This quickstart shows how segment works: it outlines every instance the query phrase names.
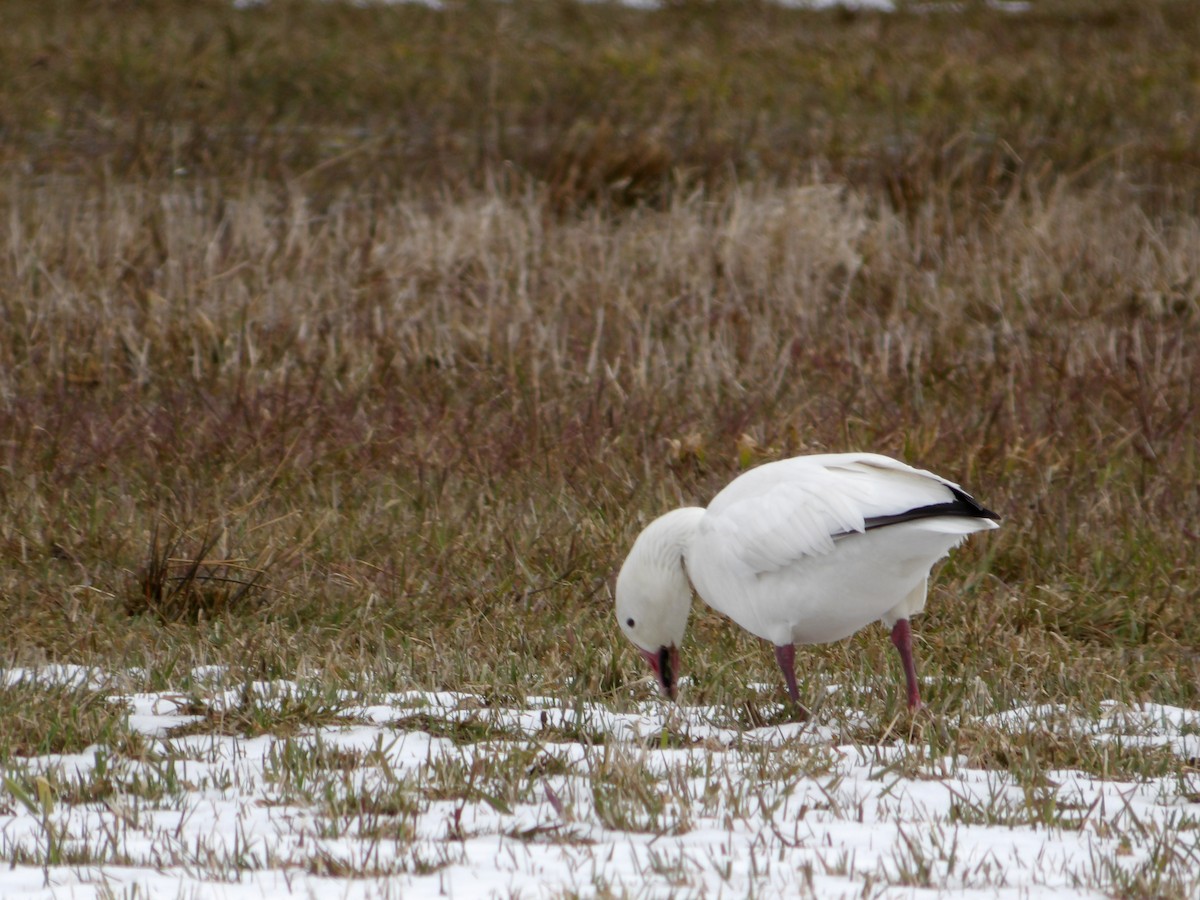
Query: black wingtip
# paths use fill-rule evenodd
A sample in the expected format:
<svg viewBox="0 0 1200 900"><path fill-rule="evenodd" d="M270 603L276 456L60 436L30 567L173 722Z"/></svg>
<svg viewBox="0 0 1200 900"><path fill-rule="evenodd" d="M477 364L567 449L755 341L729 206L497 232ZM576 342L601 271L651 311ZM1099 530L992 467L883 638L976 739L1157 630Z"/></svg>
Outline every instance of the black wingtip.
<svg viewBox="0 0 1200 900"><path fill-rule="evenodd" d="M864 529L868 530L925 518L941 517L945 516L988 519L996 521L1000 521L1000 515L984 507L968 494L960 489L951 486L954 499L947 502L918 507L897 514L867 518Z"/></svg>
<svg viewBox="0 0 1200 900"><path fill-rule="evenodd" d="M951 488L955 498L956 504L960 505L964 510L961 514L998 521L1002 518L997 513L982 506L975 499L965 492L958 488ZM973 512L967 512L968 509Z"/></svg>

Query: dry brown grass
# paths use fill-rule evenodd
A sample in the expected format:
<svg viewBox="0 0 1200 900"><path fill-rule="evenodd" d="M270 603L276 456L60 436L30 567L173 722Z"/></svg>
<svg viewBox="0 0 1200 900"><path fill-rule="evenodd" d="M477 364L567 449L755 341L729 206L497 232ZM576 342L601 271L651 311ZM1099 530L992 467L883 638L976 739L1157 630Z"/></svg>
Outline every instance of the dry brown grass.
<svg viewBox="0 0 1200 900"><path fill-rule="evenodd" d="M705 500L743 464L817 449L879 449L959 477L1005 515L1005 530L961 554L940 580L924 629L929 665L957 682L984 671L1003 696L1069 691L1190 701L1196 696L1194 532L1197 511L1196 386L1198 221L1150 219L1120 187L1031 195L951 235L934 209L909 221L872 196L820 182L682 194L661 209L556 217L540 192L514 198L492 190L447 202L346 194L317 214L302 195L254 183L232 198L216 185L9 188L3 353L5 611L15 656L134 662L161 652L229 659L278 675L299 664L386 668L401 680L519 689L578 676L590 691L630 678L633 668L611 633L606 579L643 521L673 504ZM211 591L166 618L201 621L187 628L136 615L156 529L178 544L162 560L175 571L255 584L255 603L212 616ZM759 655L713 618L700 617L696 639L757 668ZM731 668L718 653L688 655L702 682L726 683ZM815 652L815 666L839 668L856 658L841 647ZM857 641L852 651L885 668L884 642Z"/></svg>
<svg viewBox="0 0 1200 900"><path fill-rule="evenodd" d="M317 4L236 12L223 3L122 7L24 6L0 51L7 145L0 194L0 602L10 659L146 665L153 683L172 683L196 661L226 662L253 678L318 672L354 683L369 671L388 683L475 687L498 695L567 690L604 697L638 672L610 626L608 579L641 523L678 502L704 502L744 465L808 451L871 448L959 478L1006 518L1004 531L961 552L939 578L922 630L924 664L947 711L987 694L997 706L1023 696L1197 701L1197 361L1200 225L1195 199L1194 19L1181 4L1040 4L1032 16L844 15L690 4L650 14L567 4L494 4L444 11ZM766 655L714 616L700 614L687 660L695 697L737 701L746 675L770 679ZM871 634L808 654L812 679L870 681L890 666L885 643Z"/></svg>

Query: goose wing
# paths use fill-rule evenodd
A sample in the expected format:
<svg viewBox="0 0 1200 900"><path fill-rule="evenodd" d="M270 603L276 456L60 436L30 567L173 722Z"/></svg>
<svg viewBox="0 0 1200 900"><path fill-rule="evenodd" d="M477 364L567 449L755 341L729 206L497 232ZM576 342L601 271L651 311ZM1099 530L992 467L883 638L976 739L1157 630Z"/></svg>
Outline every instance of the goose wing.
<svg viewBox="0 0 1200 900"><path fill-rule="evenodd" d="M978 518L996 518L953 483L933 474L876 454L834 454L794 458L764 465L737 478L714 498L699 526L704 544L721 546L723 558L738 560L750 574L761 575L790 567L808 558L831 554L838 540L848 535L916 519L952 516Z"/></svg>

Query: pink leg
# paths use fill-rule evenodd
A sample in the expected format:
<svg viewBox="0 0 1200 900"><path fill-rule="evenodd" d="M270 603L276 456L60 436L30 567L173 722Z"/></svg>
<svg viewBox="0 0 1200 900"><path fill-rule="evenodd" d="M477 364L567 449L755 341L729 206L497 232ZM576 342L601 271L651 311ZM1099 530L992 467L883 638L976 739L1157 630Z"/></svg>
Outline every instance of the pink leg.
<svg viewBox="0 0 1200 900"><path fill-rule="evenodd" d="M783 673L790 698L796 705L800 705L798 689L794 669L795 648L793 644L774 646L775 657Z"/></svg>
<svg viewBox="0 0 1200 900"><path fill-rule="evenodd" d="M891 635L891 639L901 658L907 683L907 703L910 710L918 708L921 704L915 664L912 651L910 622L906 619L900 619L894 624Z"/></svg>

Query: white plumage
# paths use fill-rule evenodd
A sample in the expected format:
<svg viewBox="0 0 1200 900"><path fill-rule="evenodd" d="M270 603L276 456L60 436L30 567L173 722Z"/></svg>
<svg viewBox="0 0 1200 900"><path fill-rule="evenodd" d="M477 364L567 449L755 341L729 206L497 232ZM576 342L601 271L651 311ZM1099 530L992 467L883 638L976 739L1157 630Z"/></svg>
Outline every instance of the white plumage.
<svg viewBox="0 0 1200 900"><path fill-rule="evenodd" d="M620 627L650 661L666 694L673 696L677 648L682 641L691 604L691 586L706 603L774 646L792 698L799 705L794 673L794 645L841 640L878 618L888 626L905 666L910 707L919 704L908 619L924 608L927 579L932 565L973 532L996 527L996 515L978 504L954 483L881 455L855 453L805 456L769 463L741 475L720 492L705 509L690 506L657 518L638 537L617 578L616 609Z"/></svg>

